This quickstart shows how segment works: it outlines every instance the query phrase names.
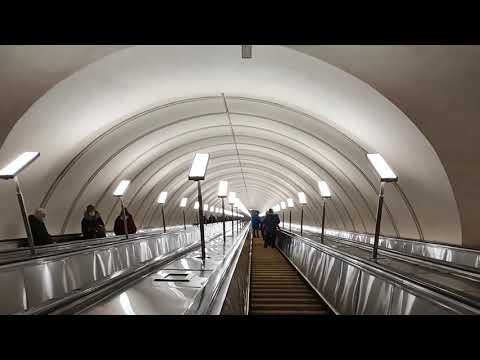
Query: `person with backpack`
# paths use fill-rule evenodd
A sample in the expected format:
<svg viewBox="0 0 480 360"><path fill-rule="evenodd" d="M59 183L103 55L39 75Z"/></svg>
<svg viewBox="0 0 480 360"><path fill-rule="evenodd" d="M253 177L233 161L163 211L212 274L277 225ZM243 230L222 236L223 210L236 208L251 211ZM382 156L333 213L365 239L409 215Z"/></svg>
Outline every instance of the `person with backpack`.
<svg viewBox="0 0 480 360"><path fill-rule="evenodd" d="M115 235L125 235L125 229L123 211L121 211L119 215L117 217L114 224L114 231ZM135 234L137 230L136 226L134 222L133 216L128 212L127 208L124 208L127 221L127 228L128 234Z"/></svg>

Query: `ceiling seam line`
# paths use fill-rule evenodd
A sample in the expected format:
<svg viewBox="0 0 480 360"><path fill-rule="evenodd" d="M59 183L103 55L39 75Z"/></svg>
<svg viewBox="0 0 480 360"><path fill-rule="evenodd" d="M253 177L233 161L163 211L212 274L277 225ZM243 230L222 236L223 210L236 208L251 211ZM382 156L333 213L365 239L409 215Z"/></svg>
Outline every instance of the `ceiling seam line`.
<svg viewBox="0 0 480 360"><path fill-rule="evenodd" d="M230 115L225 95L224 93L221 93L225 108L225 111L230 127L235 148L237 153L237 156L245 187L246 194L248 200L248 191L242 165L241 162L237 142Z"/></svg>

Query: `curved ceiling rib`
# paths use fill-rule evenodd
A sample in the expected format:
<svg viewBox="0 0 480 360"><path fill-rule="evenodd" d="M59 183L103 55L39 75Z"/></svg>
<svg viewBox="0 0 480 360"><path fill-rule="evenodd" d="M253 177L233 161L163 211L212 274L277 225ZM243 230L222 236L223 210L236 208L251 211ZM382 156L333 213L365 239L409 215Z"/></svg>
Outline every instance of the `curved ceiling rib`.
<svg viewBox="0 0 480 360"><path fill-rule="evenodd" d="M101 139L127 123L140 118L145 114L154 112L167 107L182 103L200 101L207 99L212 99L219 98L216 96L208 96L199 98L185 100L167 104L150 109L135 115L121 122L105 132L96 138L70 162L67 166L69 168L79 159L86 149L90 148ZM361 172L363 177L370 185L375 192L377 191L375 187L359 166L337 149L323 140L296 127L296 131L301 131L324 143L342 156ZM258 99L247 98L243 97L229 97L227 98L242 99L242 100L247 99L250 101L256 101L262 103L268 103L275 106L281 107L293 112L300 113L304 116L308 116L316 121L322 121L307 114L283 105ZM62 171L50 188L42 203L45 206L54 189L66 172ZM421 233L421 228L419 228L419 223L411 205L403 192L401 192L405 202L419 231L419 236ZM352 143L365 152L363 148L354 141L342 133L337 130L340 133ZM263 118L261 116L244 113L234 113L239 115L254 116L259 118ZM373 218L373 210L364 199L372 216ZM215 113L204 114L203 116L215 115L222 114L217 112ZM387 210L388 216L393 218L391 213L387 206ZM395 225L395 231L399 236L399 231ZM65 232L66 225L62 227L62 232ZM269 121L276 121L278 120L268 118ZM324 125L332 127L328 124L322 122ZM290 126L291 125L280 122L285 125ZM190 118L192 119L197 118L197 116ZM169 126L172 124L168 124L164 126ZM94 177L92 175L91 181Z"/></svg>
<svg viewBox="0 0 480 360"><path fill-rule="evenodd" d="M293 149L287 149L291 151L289 153L281 152L283 153L278 152L286 158L290 157L292 161L296 161L303 171L304 168L309 169L311 174L318 176L318 171L311 169L308 165L304 164L300 153L297 154ZM204 151L209 148L201 146L197 147L197 142L204 142L205 138L196 142L189 144L190 148L173 160L170 160L177 162L177 159L181 157L197 151ZM332 184L337 184L345 194L344 194L353 204L353 201L340 183L324 168L320 167L320 169L328 175L328 177ZM127 206L134 202L138 194L143 188L158 172L154 172L143 184L141 184L133 195L128 201ZM168 155L168 153L163 155L160 157L156 158L138 172L136 174L130 181L134 182L140 174L159 160ZM261 147L258 143L255 147L259 153L258 149L267 149L273 152L274 148ZM270 158L270 159L265 158L265 159L276 163L281 167L281 163ZM226 143L216 143L215 147L222 145L230 145L228 142ZM363 224L365 224L362 214L357 210L360 217ZM114 182L109 185L112 187L116 185ZM103 196L96 202L98 205ZM342 206L346 209L345 205L342 200ZM125 172L126 168L121 170L121 173ZM272 153L270 157L277 155ZM296 154L296 157L292 157L292 154ZM119 175L115 179L119 180ZM248 144L246 145L255 146L252 144ZM169 153L173 152L175 150L171 150ZM108 189L103 193L105 194ZM218 138L224 138L222 136Z"/></svg>
<svg viewBox="0 0 480 360"><path fill-rule="evenodd" d="M296 154L296 153L294 149L287 149L289 148L285 149L290 151L290 153L283 153L281 154L289 158L292 154ZM197 148L194 143L189 144L192 146L195 151L202 151L206 149L204 148ZM129 204L126 206L130 206L130 204L136 197L139 191L140 190L137 190L131 199ZM292 160L300 161L301 164L300 155L302 154L298 153L298 157L292 158ZM188 151L183 154L179 155L182 156L188 154L190 154L190 151ZM332 174L328 174L328 171L324 170L332 179L336 179L330 175ZM147 182L153 177L157 174L155 173L145 182ZM185 167L184 168L184 172L188 167L187 163ZM312 170L312 173L317 174L319 173ZM144 187L144 183L140 187L140 189ZM348 194L346 191L345 195L348 196ZM271 148L269 148L273 151L275 149ZM144 172L145 169L140 170ZM361 213L359 213L360 218L361 217ZM258 145L255 147L260 148ZM151 192L146 196L148 197ZM343 190L344 192L344 189L339 185ZM178 160L174 160L175 162Z"/></svg>
<svg viewBox="0 0 480 360"><path fill-rule="evenodd" d="M168 124L155 129L151 130L144 134L131 141L115 153L108 158L94 173L83 187L73 203L74 204L78 201L81 195L88 185L100 172L107 164L121 152L128 148L129 146L138 141L146 136L165 128L172 124ZM62 227L62 232L64 232L67 225L70 217L73 210L73 205L67 213L67 219ZM219 113L209 113L211 114L192 117L175 121L175 123L191 120L204 116L212 115L212 114L216 115ZM287 138L292 141L297 143L301 146L303 146L302 143L285 135L281 133L275 133L280 136ZM322 155L318 154L327 161L345 176L346 176L341 169L337 167L334 163L330 161ZM353 187L355 187L357 191L359 191L353 181L349 180ZM386 209L389 214L392 220L393 219L387 205ZM248 127L241 125L237 125L237 127L242 128ZM161 145L171 139L168 139L160 143ZM368 203L365 198L361 195L367 205L368 207ZM399 233L395 225L394 225L396 233ZM192 130L184 133L189 133L197 130ZM364 173L362 172L363 176L368 179ZM261 128L255 128L254 126L254 130L258 130Z"/></svg>
<svg viewBox="0 0 480 360"><path fill-rule="evenodd" d="M307 183L301 185L291 178L289 178L289 182L285 181L281 174L277 173L271 169L267 172L263 170L250 166L244 166L246 175L251 175L252 183L257 182L256 176L263 175L258 177L259 178L271 179L270 187L278 185L288 190L283 199L287 198L289 193L296 197L296 193L299 189L303 189L306 191L311 190L311 186ZM212 180L231 179L235 174L229 176L225 176L233 169L219 165L217 165L210 175ZM216 182L209 181L207 185L203 187L206 194L211 190L215 199L215 192L217 184ZM313 200L317 212L321 213L321 204L320 200L316 199L312 196L311 200ZM174 207L177 201L172 201L166 206L170 207ZM210 201L209 194L205 196L205 202ZM354 230L356 226L350 216L350 220ZM154 198L150 206L151 208L154 204ZM221 170L217 170L220 166ZM278 197L275 201L279 201ZM179 182L177 177L177 182Z"/></svg>
<svg viewBox="0 0 480 360"><path fill-rule="evenodd" d="M127 204L127 206L131 206L130 204L134 201L138 194L148 181L155 176L158 172L154 172L142 185L141 184L137 190L130 199ZM202 147L197 148L195 143L191 143L190 146L194 146L192 150L197 151L202 151L206 149ZM299 157L295 157L295 159L299 164L303 166L302 160L300 157L300 154L298 154ZM281 166L280 162L270 159L264 158L267 160L275 163ZM185 155L190 154L190 151L187 151L182 154L180 154L180 157ZM339 198L340 202L341 201L343 206L347 212L349 212L348 211L345 205L341 199ZM346 196L348 196L348 193L339 185L340 188L344 191ZM359 213L359 215L363 224L364 224L361 213ZM285 153L281 155L287 156L291 156L291 154ZM328 171L326 171L330 178L334 179L336 179L330 175L332 174L328 174ZM312 170L311 169L312 174L317 174L319 173ZM132 182L136 180L136 176L140 173L136 173L138 174L132 179ZM189 164L185 164L185 169L188 168ZM295 152L291 149L290 149L293 154L295 154ZM146 169L144 168L139 172L142 172ZM178 162L177 158L173 161ZM140 204L140 208L142 206L143 202ZM354 201L350 198L349 197L350 201ZM148 166L153 163L152 161ZM147 194L148 198L149 194ZM258 144L257 147L259 147ZM294 160L294 158L291 159Z"/></svg>

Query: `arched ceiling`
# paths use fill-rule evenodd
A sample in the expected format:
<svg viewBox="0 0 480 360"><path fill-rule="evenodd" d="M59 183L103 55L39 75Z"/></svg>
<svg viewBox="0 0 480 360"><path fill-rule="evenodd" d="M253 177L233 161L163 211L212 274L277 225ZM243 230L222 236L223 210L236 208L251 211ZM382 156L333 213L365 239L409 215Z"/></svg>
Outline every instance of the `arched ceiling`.
<svg viewBox="0 0 480 360"><path fill-rule="evenodd" d="M166 209L168 223L181 223L182 215L178 205L182 197L187 196L191 207L196 198L195 185L186 179L195 151L209 152L212 156L207 179L204 183L205 202L215 205L218 180L227 179L247 207L264 209L304 191L309 201L305 214L307 223L318 223L321 204L317 187L317 180L327 180L335 194L328 206L327 227L373 233L378 180L365 155L368 151L381 153L399 175L399 184L387 186L382 232L389 235L432 240L460 244L462 239L459 214L453 192L442 164L429 142L413 123L393 104L369 85L330 64L286 47L274 46L255 46L253 59L241 59L238 46L134 46L114 51L83 67L55 85L25 112L10 131L0 151L0 163L5 163L21 151L38 150L42 156L22 174L21 179L30 210L42 204L48 211L48 226L51 233L77 232L85 205L95 202L110 226L119 210L111 193L120 179L127 178L133 180L125 200L140 226L160 226L161 218L155 199L162 190L170 191ZM3 217L0 232L3 238L23 235L19 212L8 210L17 207L12 184L3 183L1 187ZM232 129L237 143L235 148Z"/></svg>

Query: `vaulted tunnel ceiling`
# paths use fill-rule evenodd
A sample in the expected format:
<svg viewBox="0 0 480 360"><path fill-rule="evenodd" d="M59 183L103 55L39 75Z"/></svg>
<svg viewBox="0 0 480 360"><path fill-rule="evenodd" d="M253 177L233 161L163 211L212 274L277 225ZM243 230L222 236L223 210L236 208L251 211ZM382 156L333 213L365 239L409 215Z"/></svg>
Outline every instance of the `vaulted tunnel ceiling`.
<svg viewBox="0 0 480 360"><path fill-rule="evenodd" d="M30 210L41 205L48 209L48 227L51 233L79 232L81 216L87 204L96 203L110 229L120 207L111 193L121 179L133 180L125 199L139 226L161 226L161 214L155 200L161 191L168 191L169 195L165 210L168 224L182 223L183 219L179 205L181 197L188 197L190 209L196 199L196 186L186 178L195 151L209 152L211 156L207 178L202 185L205 202L212 206L220 206L216 193L219 180L226 179L248 208L265 209L291 196L297 202L297 191L305 191L309 202L305 209L305 223L316 224L320 221L321 202L316 181L325 179L330 185L334 195L328 206L327 227L363 232L373 232L378 186L378 180L365 155L369 152L380 152L399 174L399 184L387 186L382 232L389 235L433 240L461 244L461 231L458 210L448 178L438 157L425 137L402 112L384 97L362 81L322 61L285 47L271 46L255 46L253 60L241 59L237 46L136 46L117 50L82 68L52 87L21 117L6 139L0 152L0 162L4 163L21 151L39 150L42 156L22 174L21 180ZM11 184L3 183L1 188L3 217L0 227L2 238L21 236L23 232L19 214L15 197ZM236 148L231 134L233 129L237 143ZM297 209L292 218L299 220Z"/></svg>

